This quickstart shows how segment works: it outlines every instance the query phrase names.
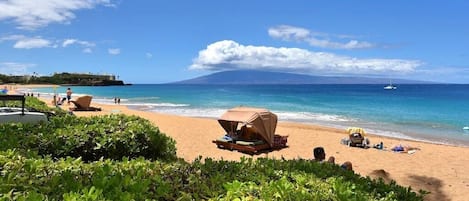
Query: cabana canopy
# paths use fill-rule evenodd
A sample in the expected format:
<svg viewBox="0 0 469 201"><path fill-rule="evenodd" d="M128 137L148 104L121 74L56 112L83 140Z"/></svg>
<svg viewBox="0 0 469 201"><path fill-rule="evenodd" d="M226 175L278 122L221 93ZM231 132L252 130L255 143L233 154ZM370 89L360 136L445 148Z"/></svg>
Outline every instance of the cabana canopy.
<svg viewBox="0 0 469 201"><path fill-rule="evenodd" d="M237 107L230 109L222 115L218 121L227 133L235 133L239 123L249 125L257 130L261 137L272 147L274 143L274 138L277 122L277 116L268 110L263 108L241 107Z"/></svg>

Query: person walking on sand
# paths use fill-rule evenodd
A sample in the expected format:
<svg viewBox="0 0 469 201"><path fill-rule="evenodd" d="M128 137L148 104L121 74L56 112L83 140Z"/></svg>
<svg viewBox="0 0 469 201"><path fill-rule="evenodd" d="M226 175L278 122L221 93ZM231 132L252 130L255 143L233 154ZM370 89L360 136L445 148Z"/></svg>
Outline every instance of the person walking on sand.
<svg viewBox="0 0 469 201"><path fill-rule="evenodd" d="M70 103L72 92L71 88L67 88L66 93L67 103L70 104Z"/></svg>

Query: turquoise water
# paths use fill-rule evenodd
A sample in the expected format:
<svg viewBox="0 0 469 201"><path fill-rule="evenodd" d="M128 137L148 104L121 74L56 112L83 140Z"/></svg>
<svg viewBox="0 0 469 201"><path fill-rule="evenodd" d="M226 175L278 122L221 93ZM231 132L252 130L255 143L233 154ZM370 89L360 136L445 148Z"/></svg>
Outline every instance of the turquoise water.
<svg viewBox="0 0 469 201"><path fill-rule="evenodd" d="M216 118L229 108L242 105L268 108L278 115L280 121L288 121L317 124L341 128L345 128L349 126L360 126L366 128L368 132L380 135L450 144L469 145L469 130L462 130L464 126L469 126L469 85L399 85L397 90L383 90L383 85L172 85L147 85L116 86L108 87L72 87L75 97L85 94L93 95L93 102L114 104L113 97L121 97L121 103L135 109L188 116ZM45 96L53 94L53 88L39 88L33 90ZM66 87L60 87L56 90L64 97Z"/></svg>

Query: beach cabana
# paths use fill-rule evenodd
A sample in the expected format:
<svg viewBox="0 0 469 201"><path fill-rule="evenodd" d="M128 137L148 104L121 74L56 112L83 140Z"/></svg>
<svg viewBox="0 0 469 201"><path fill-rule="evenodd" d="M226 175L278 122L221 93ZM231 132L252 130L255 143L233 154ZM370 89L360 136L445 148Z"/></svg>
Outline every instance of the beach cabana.
<svg viewBox="0 0 469 201"><path fill-rule="evenodd" d="M224 148L232 150L238 150L244 152L256 153L261 150L270 149L276 149L286 147L287 136L276 135L275 132L277 124L277 116L268 110L263 108L243 107L235 107L225 112L218 120L219 123L226 133L225 138L221 138L213 141L220 148ZM240 125L242 129L239 129Z"/></svg>

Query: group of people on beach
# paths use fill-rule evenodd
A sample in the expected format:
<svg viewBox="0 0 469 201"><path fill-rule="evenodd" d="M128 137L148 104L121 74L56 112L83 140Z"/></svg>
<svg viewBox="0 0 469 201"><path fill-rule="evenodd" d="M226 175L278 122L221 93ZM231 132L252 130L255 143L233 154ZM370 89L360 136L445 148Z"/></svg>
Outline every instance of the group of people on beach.
<svg viewBox="0 0 469 201"><path fill-rule="evenodd" d="M66 97L62 98L58 95L56 96L55 94L53 97L52 104L55 105L62 105L66 100L68 105L69 105L72 98L72 93L73 93L71 89L72 88L67 88L66 93ZM39 97L39 94L38 95Z"/></svg>
<svg viewBox="0 0 469 201"><path fill-rule="evenodd" d="M24 93L24 96L29 96L34 97L34 93ZM37 93L37 97L40 97L40 93Z"/></svg>
<svg viewBox="0 0 469 201"><path fill-rule="evenodd" d="M114 97L114 103L116 104L120 104L121 100L120 97Z"/></svg>
<svg viewBox="0 0 469 201"><path fill-rule="evenodd" d="M323 147L315 147L313 150L313 160L321 163L325 162L333 164L335 164L335 157L331 156L326 160L326 155L325 151ZM421 150L419 148L410 146L396 145L391 150L395 152L405 153L409 153L409 154L413 153L417 150ZM353 171L353 166L351 162L350 161L346 161L340 165L341 168L345 170ZM382 146L383 146L381 142L380 144Z"/></svg>

